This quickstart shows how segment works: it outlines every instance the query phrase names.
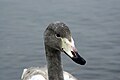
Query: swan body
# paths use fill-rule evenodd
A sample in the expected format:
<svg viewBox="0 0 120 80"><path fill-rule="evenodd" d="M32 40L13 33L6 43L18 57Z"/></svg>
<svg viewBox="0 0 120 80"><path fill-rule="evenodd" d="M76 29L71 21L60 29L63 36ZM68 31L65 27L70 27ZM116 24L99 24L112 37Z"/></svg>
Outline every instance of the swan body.
<svg viewBox="0 0 120 80"><path fill-rule="evenodd" d="M81 65L85 65L86 61L80 56L75 46L74 41L72 37L71 33L67 25L61 22L58 21L50 24L49 24L44 33L44 39L45 51L47 64L47 68L42 68L36 67L32 68L24 69L21 79L24 80L78 80L75 78L70 74L69 73L62 70L61 57L61 52L63 52L69 57L76 63Z"/></svg>
<svg viewBox="0 0 120 80"><path fill-rule="evenodd" d="M48 78L47 67L42 68L44 67L41 68L39 67L33 67L29 68L27 70L27 68L23 70L23 72L21 78L23 80L48 80ZM65 71L63 71L64 80L78 80L76 78L69 73Z"/></svg>

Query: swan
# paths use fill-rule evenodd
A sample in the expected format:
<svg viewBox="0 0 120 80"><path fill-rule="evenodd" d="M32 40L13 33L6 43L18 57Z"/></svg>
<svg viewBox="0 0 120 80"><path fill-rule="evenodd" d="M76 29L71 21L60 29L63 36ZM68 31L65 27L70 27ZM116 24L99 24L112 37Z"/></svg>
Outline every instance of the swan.
<svg viewBox="0 0 120 80"><path fill-rule="evenodd" d="M68 27L65 23L58 21L56 22L50 23L46 29L44 33L44 41L46 57L47 63L47 67L42 67L44 68L38 67L32 67L24 69L21 77L22 80L77 80L77 79L67 72L62 70L61 57L61 52L63 52L68 56L76 63L81 65L85 65L86 61L79 55L74 43L74 41L72 37L71 33Z"/></svg>

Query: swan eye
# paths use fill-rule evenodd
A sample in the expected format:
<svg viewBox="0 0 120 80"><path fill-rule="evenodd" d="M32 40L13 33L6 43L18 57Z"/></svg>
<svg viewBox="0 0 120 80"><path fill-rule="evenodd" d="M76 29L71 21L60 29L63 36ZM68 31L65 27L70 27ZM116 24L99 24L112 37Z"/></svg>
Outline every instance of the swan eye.
<svg viewBox="0 0 120 80"><path fill-rule="evenodd" d="M59 37L57 38L61 37L60 34L56 34L56 37Z"/></svg>

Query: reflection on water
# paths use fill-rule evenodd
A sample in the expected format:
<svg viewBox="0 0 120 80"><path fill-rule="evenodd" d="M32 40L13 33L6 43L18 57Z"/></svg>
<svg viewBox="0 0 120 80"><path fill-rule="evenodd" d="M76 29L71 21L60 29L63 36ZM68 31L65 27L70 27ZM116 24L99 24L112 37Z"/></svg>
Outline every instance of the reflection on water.
<svg viewBox="0 0 120 80"><path fill-rule="evenodd" d="M87 61L87 65L83 66L80 66L71 61L66 55L62 55L63 61L64 69L71 73L79 79L84 80L119 80L120 78L120 68L119 70L120 62L120 9L119 0L66 0L62 0L58 1L54 0L49 1L49 0L14 0L1 0L0 3L0 65L1 63L0 70L0 79L3 80L20 80L20 78L23 68L33 66L42 66L46 64L44 52L43 37L43 32L48 24L51 22L58 20L62 21L66 23L67 23L71 30L76 43L76 45L80 53ZM73 71L74 69L80 67L77 71Z"/></svg>

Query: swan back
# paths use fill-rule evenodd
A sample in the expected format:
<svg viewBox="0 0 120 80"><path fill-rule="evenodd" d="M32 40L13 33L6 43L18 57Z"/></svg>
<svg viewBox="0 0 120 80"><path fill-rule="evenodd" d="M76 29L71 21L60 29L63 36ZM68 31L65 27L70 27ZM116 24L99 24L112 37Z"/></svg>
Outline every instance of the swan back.
<svg viewBox="0 0 120 80"><path fill-rule="evenodd" d="M24 69L21 77L22 80L48 80L47 77L47 72L46 68L32 67L28 68L29 69L26 68Z"/></svg>
<svg viewBox="0 0 120 80"><path fill-rule="evenodd" d="M23 72L21 78L23 80L48 80L48 76L47 67L42 68L36 67L33 67L29 68L27 70L27 68L23 70ZM64 80L78 80L76 78L69 73L65 71L63 71Z"/></svg>

